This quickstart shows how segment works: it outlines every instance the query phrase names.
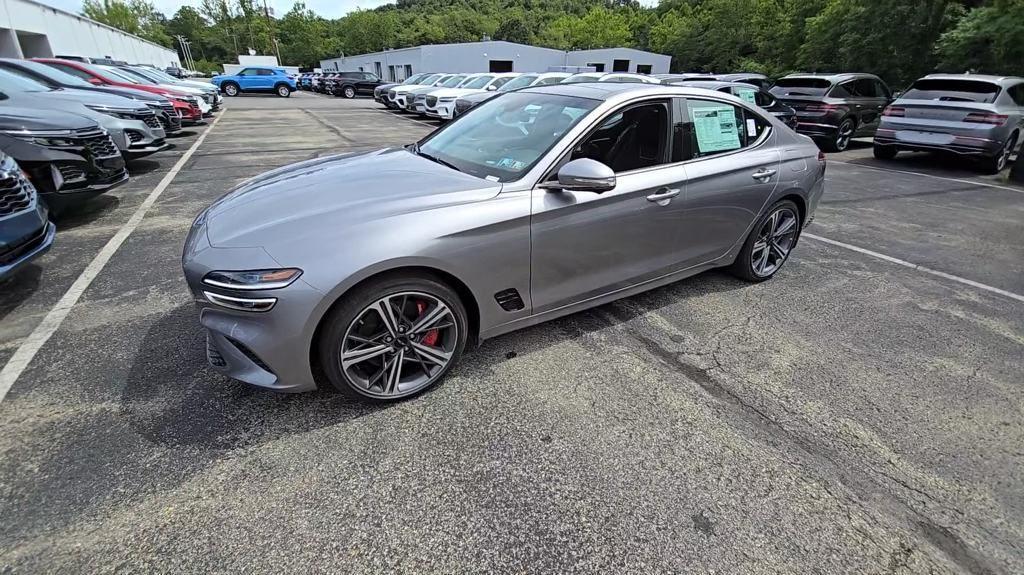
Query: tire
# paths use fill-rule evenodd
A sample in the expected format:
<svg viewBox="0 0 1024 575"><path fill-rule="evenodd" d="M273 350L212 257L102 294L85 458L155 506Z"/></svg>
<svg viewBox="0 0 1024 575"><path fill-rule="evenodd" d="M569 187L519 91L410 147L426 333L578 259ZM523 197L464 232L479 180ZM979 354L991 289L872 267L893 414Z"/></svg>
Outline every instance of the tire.
<svg viewBox="0 0 1024 575"><path fill-rule="evenodd" d="M240 88L236 83L232 82L227 82L221 87L225 95L233 97L238 95L240 92Z"/></svg>
<svg viewBox="0 0 1024 575"><path fill-rule="evenodd" d="M730 268L731 273L741 279L751 282L761 282L772 278L788 259L799 238L802 226L799 210L795 203L789 200L781 200L770 207L761 218L757 220L736 259ZM775 236L776 243L786 251L779 260L779 251L771 249L771 245L766 243L763 248L759 246L764 238L766 230L771 227L772 217L778 213L780 218L768 233L770 235L783 227L788 220L784 214L792 219L792 227L782 236ZM762 257L767 257L764 261L767 267L759 268ZM769 253L764 256L765 249Z"/></svg>
<svg viewBox="0 0 1024 575"><path fill-rule="evenodd" d="M821 147L824 151L832 153L841 152L847 149L855 131L856 127L855 121L851 117L846 117L840 123L837 128L835 137L827 141L823 141Z"/></svg>
<svg viewBox="0 0 1024 575"><path fill-rule="evenodd" d="M1004 144L1000 152L995 155L990 157L986 157L981 160L981 168L985 173L992 174L997 174L1003 170L1007 165L1016 143L1018 135L1017 132L1013 132ZM1017 161L1021 161L1019 157Z"/></svg>
<svg viewBox="0 0 1024 575"><path fill-rule="evenodd" d="M355 98L356 94L356 90L351 86L344 86L341 92L342 96L347 99L351 99Z"/></svg>
<svg viewBox="0 0 1024 575"><path fill-rule="evenodd" d="M896 156L899 150L894 146L888 145L873 144L873 154L876 159L883 160L893 160Z"/></svg>
<svg viewBox="0 0 1024 575"><path fill-rule="evenodd" d="M343 297L326 317L317 343L321 367L334 388L348 397L374 402L396 401L419 394L436 385L459 360L467 342L468 322L465 308L457 293L445 284L428 275L393 275L371 280ZM374 306L387 298L391 310L402 309L400 325L388 329L382 315ZM415 333L409 330L421 321L442 310L441 304L448 309L424 328ZM406 352L415 359L399 363L397 379L393 379L395 358L404 358ZM349 358L349 365L343 367L343 347ZM358 351L369 350L365 359L359 357ZM421 350L434 355L434 360L423 354ZM377 348L389 348L387 352L373 351ZM441 366L437 358L447 359ZM442 329L428 329L439 325Z"/></svg>
<svg viewBox="0 0 1024 575"><path fill-rule="evenodd" d="M288 85L284 84L278 84L275 88L275 93L280 97L286 98L291 96L291 89Z"/></svg>

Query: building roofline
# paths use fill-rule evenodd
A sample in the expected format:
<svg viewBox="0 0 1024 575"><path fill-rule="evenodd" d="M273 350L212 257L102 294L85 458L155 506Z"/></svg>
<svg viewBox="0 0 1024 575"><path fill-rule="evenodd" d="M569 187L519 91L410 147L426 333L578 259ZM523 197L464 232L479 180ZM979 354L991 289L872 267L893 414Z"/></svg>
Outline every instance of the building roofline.
<svg viewBox="0 0 1024 575"><path fill-rule="evenodd" d="M576 50L565 50L506 41L502 40L489 40L487 41L461 42L434 44L423 44L415 46L365 53L331 57L321 60L326 61L342 60L347 58L368 57L402 52L427 48L457 46L491 45L496 44L502 44L547 51L556 52L562 54L578 54L582 53L609 50L626 50L638 53L649 54L670 58L672 56L625 47Z"/></svg>
<svg viewBox="0 0 1024 575"><path fill-rule="evenodd" d="M175 48L164 46L117 28L89 18L81 14L77 14L45 3L38 0L20 0L22 1L72 17L118 33L135 39L139 41L167 51L174 52L177 57L178 54Z"/></svg>

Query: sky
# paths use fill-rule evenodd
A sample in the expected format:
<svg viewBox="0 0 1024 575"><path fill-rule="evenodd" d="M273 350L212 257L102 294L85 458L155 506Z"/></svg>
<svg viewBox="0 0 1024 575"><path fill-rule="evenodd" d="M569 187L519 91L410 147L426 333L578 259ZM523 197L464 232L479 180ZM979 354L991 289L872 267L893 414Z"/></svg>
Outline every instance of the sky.
<svg viewBox="0 0 1024 575"><path fill-rule="evenodd" d="M305 5L324 18L337 18L359 8L366 9L374 8L390 2L392 0L306 0ZM150 0L167 18L171 18L181 6L187 4L195 6L200 5L200 0L187 0L183 1L165 0ZM44 3L75 13L81 13L82 0L38 0ZM277 17L281 17L291 9L296 0L267 0L267 4L273 8ZM649 6L657 4L657 0L641 0L641 4ZM263 0L257 0L260 4Z"/></svg>

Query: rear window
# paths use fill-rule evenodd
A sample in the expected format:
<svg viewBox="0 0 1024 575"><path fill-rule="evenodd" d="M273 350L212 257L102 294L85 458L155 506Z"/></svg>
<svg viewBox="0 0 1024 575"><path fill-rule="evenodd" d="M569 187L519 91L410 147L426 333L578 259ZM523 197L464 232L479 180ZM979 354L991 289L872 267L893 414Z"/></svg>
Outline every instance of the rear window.
<svg viewBox="0 0 1024 575"><path fill-rule="evenodd" d="M778 96L823 96L829 89L832 85L830 81L822 78L782 78L777 81L775 85L771 88L771 92Z"/></svg>
<svg viewBox="0 0 1024 575"><path fill-rule="evenodd" d="M994 102L1000 90L1000 86L992 83L974 80L924 79L916 82L903 94L903 98L909 99L990 103Z"/></svg>

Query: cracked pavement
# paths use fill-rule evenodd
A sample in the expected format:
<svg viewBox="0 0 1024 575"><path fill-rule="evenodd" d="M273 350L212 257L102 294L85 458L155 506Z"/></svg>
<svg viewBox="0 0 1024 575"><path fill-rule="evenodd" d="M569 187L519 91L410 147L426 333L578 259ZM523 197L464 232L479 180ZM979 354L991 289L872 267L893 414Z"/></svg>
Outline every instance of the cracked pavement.
<svg viewBox="0 0 1024 575"><path fill-rule="evenodd" d="M381 111L371 102L299 94L288 100L265 97L232 98L223 118L0 404L0 571L5 573L476 572L553 573L1024 573L1024 390L1024 304L805 237L776 279L754 286L717 271L496 339L469 353L441 386L410 401L383 407L352 403L331 392L278 396L224 378L205 366L203 339L179 268L181 243L194 215L240 180L287 163L342 151L408 143L431 127ZM876 163L863 145L834 158L825 197L810 232L1013 291L1024 292L1024 192L970 185L994 181L929 156L908 156L907 165ZM129 183L62 226L53 250L21 276L0 286L0 364L6 360L196 136L178 139L178 149L146 161ZM966 181L954 181L881 171L871 166L931 172Z"/></svg>

